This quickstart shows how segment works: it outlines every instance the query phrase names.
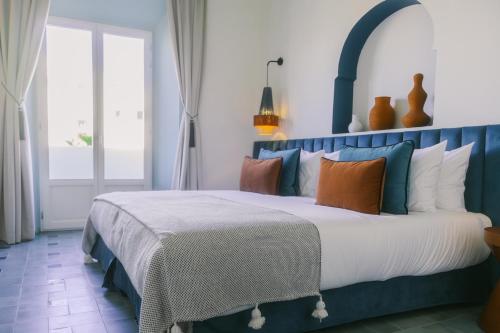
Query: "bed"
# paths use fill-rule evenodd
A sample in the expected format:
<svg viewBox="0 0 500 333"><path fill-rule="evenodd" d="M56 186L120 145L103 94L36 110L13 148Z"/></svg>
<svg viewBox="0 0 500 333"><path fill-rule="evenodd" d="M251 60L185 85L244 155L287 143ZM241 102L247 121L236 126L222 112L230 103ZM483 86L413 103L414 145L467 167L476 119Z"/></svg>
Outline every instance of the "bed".
<svg viewBox="0 0 500 333"><path fill-rule="evenodd" d="M318 232L321 245L320 290L330 315L320 321L310 316L317 299L311 294L274 302L264 302L259 307L267 320L261 332L303 332L376 316L443 304L484 301L491 287L493 277L488 259L489 252L483 241L483 227L498 225L499 209L495 201L500 195L500 179L495 175L500 166L500 125L451 129L444 129L298 140L255 142L254 157L261 147L276 150L299 147L311 151L322 149L329 151L338 150L344 144L362 147L378 146L412 139L417 147L426 147L447 139L450 150L475 141L466 183L466 203L469 213L454 213L439 211L432 213L413 213L407 216L388 215L372 216L335 208L315 206L313 199L298 197L279 197L232 191L197 192L196 195L252 207L282 212L314 224ZM140 282L140 269L132 270L124 250L127 237L110 236L104 226L117 223L120 212L130 213L124 205L114 204L113 198L105 197L93 211L96 228L87 239L86 250L101 263L106 272L105 286L118 288L127 294L135 306L139 318L144 284ZM247 325L252 311L250 303L220 312L215 316L193 321L190 328L195 332L253 332ZM174 194L171 192L149 192L140 194L158 202ZM128 223L141 224L139 214L128 214ZM135 194L129 194L133 203L141 199ZM122 233L126 235L128 226Z"/></svg>

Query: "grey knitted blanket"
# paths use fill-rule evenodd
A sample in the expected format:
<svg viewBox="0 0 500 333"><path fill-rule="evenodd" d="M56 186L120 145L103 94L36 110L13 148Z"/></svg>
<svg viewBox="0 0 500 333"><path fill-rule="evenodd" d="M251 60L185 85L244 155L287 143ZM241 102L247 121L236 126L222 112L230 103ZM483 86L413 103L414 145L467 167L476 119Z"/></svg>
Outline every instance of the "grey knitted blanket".
<svg viewBox="0 0 500 333"><path fill-rule="evenodd" d="M83 248L86 253L90 252L98 234L123 265L142 300L140 324L140 332L165 332L174 322L187 322L204 320L221 315L242 306L268 302L289 300L318 294L320 286L320 238L316 227L310 222L285 212L231 201L196 192L166 192L143 192L113 193L99 196L95 200L84 233Z"/></svg>

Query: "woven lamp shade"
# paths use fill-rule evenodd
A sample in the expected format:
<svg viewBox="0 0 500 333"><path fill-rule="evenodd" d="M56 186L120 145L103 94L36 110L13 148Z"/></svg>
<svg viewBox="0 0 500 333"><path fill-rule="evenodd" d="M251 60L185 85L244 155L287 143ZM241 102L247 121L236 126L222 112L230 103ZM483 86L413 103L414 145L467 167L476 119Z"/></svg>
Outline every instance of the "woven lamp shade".
<svg viewBox="0 0 500 333"><path fill-rule="evenodd" d="M270 135L273 133L274 129L278 127L279 123L279 117L274 114L273 100L272 95L272 91L271 87L264 87L263 91L260 109L259 114L254 116L254 126L258 131L259 135Z"/></svg>

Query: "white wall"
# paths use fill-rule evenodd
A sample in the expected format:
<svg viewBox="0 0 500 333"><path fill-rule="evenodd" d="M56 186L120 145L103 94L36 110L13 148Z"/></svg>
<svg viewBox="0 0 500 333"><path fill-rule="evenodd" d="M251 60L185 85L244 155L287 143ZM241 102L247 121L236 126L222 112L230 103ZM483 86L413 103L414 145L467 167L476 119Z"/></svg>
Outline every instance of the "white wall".
<svg viewBox="0 0 500 333"><path fill-rule="evenodd" d="M435 29L435 45L437 52L435 114L434 125L442 127L489 124L500 123L500 60L500 0L477 0L473 1L459 0L421 0L433 18Z"/></svg>
<svg viewBox="0 0 500 333"><path fill-rule="evenodd" d="M443 127L493 123L500 123L500 100L496 97L500 88L500 21L500 0L459 1L455 0L423 0L424 7L415 6L402 10L381 24L367 42L360 59L355 93L354 110L365 118L375 95L388 95L404 99L411 88L411 74L420 70L425 74L424 85L430 96L425 110L434 113L434 126ZM284 56L285 66L276 83L272 83L284 119L282 128L283 136L291 138L325 136L331 134L334 79L337 75L338 59L347 34L358 19L380 1L364 0L314 0L273 0L268 57ZM434 29L434 39L430 34ZM434 60L436 65L434 74Z"/></svg>
<svg viewBox="0 0 500 333"><path fill-rule="evenodd" d="M343 44L352 27L364 13L377 4L379 0L209 0L208 5L207 46L201 110L205 188L238 188L239 170L243 155L251 153L252 142L257 138L252 127L252 116L257 112L265 76L265 61L282 55L286 61L282 67L271 67L270 84L273 88L275 104L282 117L280 130L275 137L284 138L331 136L331 128L334 80L337 75L338 61ZM424 85L429 94L426 111L434 111L434 127L445 127L500 123L500 19L500 0L420 0L424 5L403 10L380 25L367 43L360 60L354 108L359 113L371 107L373 95L386 94L404 99L411 88L411 74L419 70L425 74ZM383 74L387 71L391 78L385 86Z"/></svg>
<svg viewBox="0 0 500 333"><path fill-rule="evenodd" d="M265 44L268 20L267 16L269 0L209 0L207 8L207 23L205 57L200 109L201 139L202 143L203 189L233 189L238 187L241 164L245 154L251 155L252 143L256 138L252 123L253 115L258 112L262 88L265 84L265 66L267 61Z"/></svg>
<svg viewBox="0 0 500 333"><path fill-rule="evenodd" d="M325 136L331 133L334 82L337 72L339 58L345 40L352 27L363 14L375 5L379 1L373 0L356 1L348 0L317 0L313 1L301 0L274 0L272 8L272 27L270 27L270 40L268 41L269 57L283 56L285 64L270 84L275 87L275 107L282 113L281 130L284 137L292 138Z"/></svg>
<svg viewBox="0 0 500 333"><path fill-rule="evenodd" d="M344 42L353 25L370 9L379 1L335 1L321 0L310 2L303 0L274 0L273 16L277 17L271 28L274 32L269 43L270 56L274 56L278 53L284 57L287 67L280 75L277 85L278 107L285 119L282 123L283 137L310 137L331 135L334 81L338 71L338 62ZM407 111L406 97L413 84L412 75L420 71L425 76L424 83L429 96L425 109L429 114L433 113L435 54L433 50L433 30L431 18L423 6L413 6L400 11L383 22L372 34L363 48L358 67L358 76L354 88L353 112L358 115L366 128L369 113L375 96L391 96L399 117Z"/></svg>

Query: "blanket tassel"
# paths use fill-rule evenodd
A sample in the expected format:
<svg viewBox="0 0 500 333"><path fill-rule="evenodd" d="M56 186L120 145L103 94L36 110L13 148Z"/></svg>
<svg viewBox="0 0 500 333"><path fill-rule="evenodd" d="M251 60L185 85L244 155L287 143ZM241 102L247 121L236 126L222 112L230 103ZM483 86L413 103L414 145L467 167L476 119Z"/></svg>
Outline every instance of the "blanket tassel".
<svg viewBox="0 0 500 333"><path fill-rule="evenodd" d="M85 254L84 257L84 264L91 264L95 262L91 255L87 254Z"/></svg>
<svg viewBox="0 0 500 333"><path fill-rule="evenodd" d="M319 299L317 303L316 304L316 308L313 312L312 315L312 317L319 319L320 321L321 322L324 318L328 317L328 313L326 309L326 305L323 300L321 295L319 295Z"/></svg>
<svg viewBox="0 0 500 333"><path fill-rule="evenodd" d="M251 316L252 318L248 324L248 328L249 327L255 330L258 330L262 328L265 322L266 318L262 316L257 303L255 307L252 311L251 314Z"/></svg>
<svg viewBox="0 0 500 333"><path fill-rule="evenodd" d="M174 324L170 330L170 333L183 333L181 328L176 324L178 323L174 323Z"/></svg>

